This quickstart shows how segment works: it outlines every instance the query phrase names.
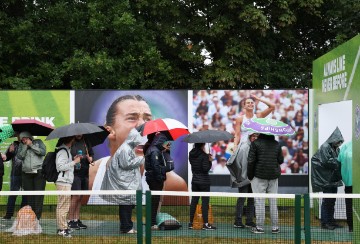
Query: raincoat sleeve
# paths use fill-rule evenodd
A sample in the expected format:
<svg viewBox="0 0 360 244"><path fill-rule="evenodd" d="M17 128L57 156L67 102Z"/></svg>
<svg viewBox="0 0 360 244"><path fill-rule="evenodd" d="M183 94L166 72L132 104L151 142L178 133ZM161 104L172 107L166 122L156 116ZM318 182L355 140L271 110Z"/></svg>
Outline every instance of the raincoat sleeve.
<svg viewBox="0 0 360 244"><path fill-rule="evenodd" d="M27 149L28 149L27 145L26 145L22 143L20 143L19 146L17 154L17 156L20 160L24 160L26 155Z"/></svg>
<svg viewBox="0 0 360 244"><path fill-rule="evenodd" d="M129 170L137 168L141 165L143 157L140 157L135 154L134 150L133 150L129 147L127 147L120 151L120 153L116 156L116 160L118 167L123 169L125 170Z"/></svg>
<svg viewBox="0 0 360 244"><path fill-rule="evenodd" d="M46 147L44 143L43 144L42 140L37 139L35 140L34 140L31 146L29 146L30 149L34 151L34 153L40 156L45 156L46 152Z"/></svg>
<svg viewBox="0 0 360 244"><path fill-rule="evenodd" d="M247 175L250 181L251 180L254 178L255 172L255 166L257 159L257 150L256 145L252 142L250 146L248 157Z"/></svg>
<svg viewBox="0 0 360 244"><path fill-rule="evenodd" d="M340 164L335 154L332 150L330 145L327 145L323 147L319 150L320 161L323 167L328 169L332 169L334 170L339 168L339 164Z"/></svg>

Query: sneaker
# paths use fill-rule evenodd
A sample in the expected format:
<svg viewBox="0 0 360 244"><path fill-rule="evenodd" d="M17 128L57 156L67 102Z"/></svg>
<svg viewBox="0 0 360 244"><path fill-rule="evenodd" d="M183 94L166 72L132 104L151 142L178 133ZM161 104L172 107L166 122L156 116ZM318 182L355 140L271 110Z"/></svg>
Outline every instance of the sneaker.
<svg viewBox="0 0 360 244"><path fill-rule="evenodd" d="M278 234L280 232L279 228L273 228L272 230L272 234Z"/></svg>
<svg viewBox="0 0 360 244"><path fill-rule="evenodd" d="M245 225L241 223L234 223L233 227L236 228L245 228Z"/></svg>
<svg viewBox="0 0 360 244"><path fill-rule="evenodd" d="M127 234L135 234L138 232L136 230L132 229L126 232L122 232L122 233Z"/></svg>
<svg viewBox="0 0 360 244"><path fill-rule="evenodd" d="M192 223L188 223L188 229L193 229L193 224Z"/></svg>
<svg viewBox="0 0 360 244"><path fill-rule="evenodd" d="M57 232L58 235L68 238L71 238L72 237L68 229L60 230L60 228Z"/></svg>
<svg viewBox="0 0 360 244"><path fill-rule="evenodd" d="M216 227L215 227L208 223L204 223L206 224L203 224L203 228L201 229L206 230L216 230Z"/></svg>
<svg viewBox="0 0 360 244"><path fill-rule="evenodd" d="M77 222L78 227L81 229L87 229L87 225L84 225L80 220L80 218Z"/></svg>
<svg viewBox="0 0 360 244"><path fill-rule="evenodd" d="M11 216L4 215L6 216L2 217L2 220L10 220L11 218Z"/></svg>
<svg viewBox="0 0 360 244"><path fill-rule="evenodd" d="M248 222L250 223L246 223L245 226L247 228L257 227L255 226L257 225L253 222Z"/></svg>
<svg viewBox="0 0 360 244"><path fill-rule="evenodd" d="M68 222L68 227L71 229L80 230L80 228L77 221L76 222L73 220L72 220Z"/></svg>
<svg viewBox="0 0 360 244"><path fill-rule="evenodd" d="M261 228L257 227L252 227L251 230L252 233L259 234L263 234L264 232L265 231Z"/></svg>
<svg viewBox="0 0 360 244"><path fill-rule="evenodd" d="M336 228L343 228L343 226L338 224L334 222L330 224Z"/></svg>
<svg viewBox="0 0 360 244"><path fill-rule="evenodd" d="M151 230L158 230L160 228L156 225L152 225L154 226L151 226Z"/></svg>
<svg viewBox="0 0 360 244"><path fill-rule="evenodd" d="M334 230L336 228L332 225L328 224L321 224L321 228L324 229L330 230Z"/></svg>

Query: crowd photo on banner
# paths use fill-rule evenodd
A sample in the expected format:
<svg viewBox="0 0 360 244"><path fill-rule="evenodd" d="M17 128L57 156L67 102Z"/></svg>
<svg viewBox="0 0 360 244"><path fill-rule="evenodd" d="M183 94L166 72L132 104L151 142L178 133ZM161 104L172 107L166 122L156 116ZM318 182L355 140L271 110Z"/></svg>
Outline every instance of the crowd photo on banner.
<svg viewBox="0 0 360 244"><path fill-rule="evenodd" d="M65 116L53 119L54 126L42 122L37 119L18 119L1 126L1 143L7 141L6 150L0 157L0 174L7 170L11 191L47 191L52 181L56 190L66 192L80 190L132 190L210 192L211 175L228 175L230 182L226 189L238 188L239 193L278 193L278 180L281 174L308 174L309 143L308 128L308 90L219 90L169 91L105 91L70 91L75 98L63 112L74 111L72 121ZM136 234L133 210L137 203L134 195L79 195L73 194L57 195L56 208L56 235L71 238L75 231L83 231L89 228L89 223L82 218L82 205L116 205L119 234ZM217 230L212 218L211 198L207 196L197 197L179 197L151 195L151 230L180 228L181 224L171 215L160 212L163 205L189 206L189 218L188 229ZM8 196L7 209L3 216L4 221L14 221L7 231L17 235L42 233L41 222L44 206L44 196L38 195L21 196L21 211L15 207L16 196ZM265 200L247 198L246 222L242 221L245 198L238 198L234 207L233 228L249 228L254 233L265 233ZM280 233L277 204L273 198L269 203L272 223L271 234ZM31 219L33 228L21 228L22 217ZM194 222L198 215L198 204L201 204L202 217L199 224ZM166 217L174 220L172 226L164 226ZM11 169L3 166L3 162L11 162Z"/></svg>

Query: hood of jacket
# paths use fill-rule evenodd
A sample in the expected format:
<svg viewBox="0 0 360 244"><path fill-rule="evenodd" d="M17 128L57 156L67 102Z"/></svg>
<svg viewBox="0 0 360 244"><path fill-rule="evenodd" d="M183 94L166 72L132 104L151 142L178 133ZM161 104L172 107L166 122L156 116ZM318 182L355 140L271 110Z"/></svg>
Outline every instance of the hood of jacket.
<svg viewBox="0 0 360 244"><path fill-rule="evenodd" d="M343 143L344 141L342 134L339 128L337 126L336 128L326 141L326 143L327 143L333 146L335 144L339 143L339 142Z"/></svg>
<svg viewBox="0 0 360 244"><path fill-rule="evenodd" d="M164 142L169 140L166 135L160 132L161 133L156 134L153 139L149 147L146 152L146 156L147 155L151 154L151 152L156 151L163 151L164 149L163 144Z"/></svg>
<svg viewBox="0 0 360 244"><path fill-rule="evenodd" d="M26 131L22 131L24 132L21 132L19 136L20 140L22 140L24 138L30 138L32 141L34 139L30 132Z"/></svg>

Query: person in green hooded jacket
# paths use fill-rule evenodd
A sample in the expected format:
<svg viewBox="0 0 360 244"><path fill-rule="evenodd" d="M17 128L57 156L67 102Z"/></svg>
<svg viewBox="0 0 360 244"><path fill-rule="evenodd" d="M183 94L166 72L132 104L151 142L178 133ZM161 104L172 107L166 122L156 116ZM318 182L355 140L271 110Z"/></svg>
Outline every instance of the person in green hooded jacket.
<svg viewBox="0 0 360 244"><path fill-rule="evenodd" d="M342 181L341 172L341 163L337 160L339 153L339 148L344 141L343 137L339 128L337 126L336 128L326 141L321 145L319 150L315 153L311 159L311 181L313 192L321 192L326 193L333 194L337 193L338 187L343 185ZM321 228L331 230L342 227L336 223L334 218L336 198L323 198L321 208Z"/></svg>
<svg viewBox="0 0 360 244"><path fill-rule="evenodd" d="M344 183L345 187L345 193L348 194L352 194L352 141L350 141L346 143L340 148L340 152L337 160L341 162L341 171L342 179ZM346 211L346 215L349 232L353 232L353 221L352 202L352 198L347 198L345 199Z"/></svg>

